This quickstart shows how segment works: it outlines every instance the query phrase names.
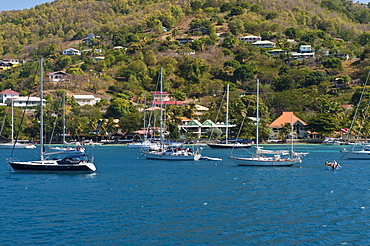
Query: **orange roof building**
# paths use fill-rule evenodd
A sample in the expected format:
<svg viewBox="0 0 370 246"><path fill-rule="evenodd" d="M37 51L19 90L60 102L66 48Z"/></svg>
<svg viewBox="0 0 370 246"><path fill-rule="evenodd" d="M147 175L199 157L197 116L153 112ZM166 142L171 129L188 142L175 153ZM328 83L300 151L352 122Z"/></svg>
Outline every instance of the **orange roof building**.
<svg viewBox="0 0 370 246"><path fill-rule="evenodd" d="M308 124L296 116L295 116L293 112L283 112L281 116L279 116L276 120L272 122L269 126L273 131L274 132L275 138L277 138L279 134L279 130L284 127L286 123L294 125L293 126L293 130L298 138L307 138L308 134L307 130L306 129Z"/></svg>

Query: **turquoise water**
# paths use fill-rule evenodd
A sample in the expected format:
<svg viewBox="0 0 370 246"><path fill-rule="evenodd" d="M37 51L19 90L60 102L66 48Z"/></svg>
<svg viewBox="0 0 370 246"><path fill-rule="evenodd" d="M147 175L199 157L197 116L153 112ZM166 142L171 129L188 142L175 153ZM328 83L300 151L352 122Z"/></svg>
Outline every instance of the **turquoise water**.
<svg viewBox="0 0 370 246"><path fill-rule="evenodd" d="M57 174L13 173L5 160L9 155L10 150L0 150L4 160L0 168L0 195L1 199L0 222L1 245L345 245L369 245L370 200L369 161L340 160L340 146L306 145L299 145L296 150L310 153L299 166L287 167L239 167L227 159L228 150L204 148L203 155L225 158L222 162L207 161L187 162L166 162L155 160L137 159L140 155L137 150L129 149L123 146L99 146L88 150L94 154L97 172L93 174ZM340 171L328 171L324 165L325 159L338 161L343 167ZM34 155L35 150L16 150L14 155L20 159L28 159Z"/></svg>

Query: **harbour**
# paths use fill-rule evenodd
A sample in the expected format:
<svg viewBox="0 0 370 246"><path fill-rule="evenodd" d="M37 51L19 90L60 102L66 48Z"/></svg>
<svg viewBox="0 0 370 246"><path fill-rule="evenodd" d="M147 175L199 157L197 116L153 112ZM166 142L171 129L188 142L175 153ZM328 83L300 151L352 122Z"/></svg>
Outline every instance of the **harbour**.
<svg viewBox="0 0 370 246"><path fill-rule="evenodd" d="M365 232L369 229L369 196L368 161L340 159L340 146L322 145L299 145L295 146L296 151L309 152L300 164L289 167L239 167L227 158L230 150L213 149L203 146L202 155L223 158L222 162L201 160L192 162L151 160L140 158L139 150L130 149L122 145L107 145L87 147L88 156L93 156L97 171L89 174L24 173L13 172L5 159L10 150L0 149L4 161L0 168L0 194L2 198L1 223L2 245L213 245L344 245L365 245L369 241ZM338 171L331 171L326 168L325 160L337 160L344 167ZM34 150L21 149L13 153L17 159L30 158ZM281 148L281 145L269 145L269 148Z"/></svg>

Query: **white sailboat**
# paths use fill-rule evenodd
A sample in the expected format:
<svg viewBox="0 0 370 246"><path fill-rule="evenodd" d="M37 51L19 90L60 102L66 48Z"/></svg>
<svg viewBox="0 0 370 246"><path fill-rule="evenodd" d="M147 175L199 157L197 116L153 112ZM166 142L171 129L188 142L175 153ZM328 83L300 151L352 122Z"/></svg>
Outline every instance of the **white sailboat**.
<svg viewBox="0 0 370 246"><path fill-rule="evenodd" d="M87 155L85 154L66 156L65 158L57 160L48 160L44 158L44 151L43 128L43 81L42 62L42 58L40 58L40 159L33 161L16 161L11 158L8 161L8 162L14 171L25 172L83 172L92 172L96 171L95 165L87 159Z"/></svg>
<svg viewBox="0 0 370 246"><path fill-rule="evenodd" d="M160 149L151 151L150 150L140 151L145 157L147 159L163 160L180 161L195 161L200 159L201 155L196 151L194 151L189 148L174 147L170 147L166 146L164 142L163 125L163 102L162 100L163 88L162 67L160 70L160 133L159 131L160 137Z"/></svg>
<svg viewBox="0 0 370 246"><path fill-rule="evenodd" d="M14 140L14 98L12 94L11 96L11 142L5 143L1 143L0 145L0 149L11 149L15 148L20 149L34 149L37 147L33 144L29 143L21 143L17 141Z"/></svg>
<svg viewBox="0 0 370 246"><path fill-rule="evenodd" d="M75 147L69 146L66 145L66 121L65 110L66 112L65 103L65 93L63 92L62 100L63 110L63 123L62 138L62 142L63 146L61 147L57 146L53 147L49 146L48 147L49 152L45 153L46 155L61 154L79 154L84 153L85 149L86 148L83 148L79 142L76 142L76 146Z"/></svg>
<svg viewBox="0 0 370 246"><path fill-rule="evenodd" d="M252 145L249 143L241 143L237 141L230 141L228 136L229 132L228 125L229 127L229 84L227 84L226 91L226 137L224 141L220 141L216 143L207 143L208 146L212 148L250 148Z"/></svg>
<svg viewBox="0 0 370 246"><path fill-rule="evenodd" d="M256 120L257 118L256 127L256 140L255 151L254 155L249 157L237 156L230 154L229 157L233 162L240 166L290 166L301 163L302 161L298 155L294 155L293 146L293 139L292 137L291 148L288 155L284 155L284 153L280 153L272 152L272 156L264 156L268 154L266 150L263 151L259 146L259 87L259 81L257 78L257 86L256 109ZM263 154L260 152L264 152Z"/></svg>
<svg viewBox="0 0 370 246"><path fill-rule="evenodd" d="M356 141L353 145L351 149L342 148L340 151L343 155L342 158L346 159L361 160L370 160L370 145L363 145L361 146L358 140L359 140L359 134L356 139ZM368 80L370 75L370 71L369 70L365 84L364 84L362 92L353 118L348 132L346 142L348 142L348 137L353 127L359 108L360 105L362 101L365 90L367 86ZM365 111L365 115L367 113L369 108L370 104L368 104ZM366 120L368 119L364 119L362 123ZM358 131L361 132L361 129ZM356 146L360 145L360 147Z"/></svg>

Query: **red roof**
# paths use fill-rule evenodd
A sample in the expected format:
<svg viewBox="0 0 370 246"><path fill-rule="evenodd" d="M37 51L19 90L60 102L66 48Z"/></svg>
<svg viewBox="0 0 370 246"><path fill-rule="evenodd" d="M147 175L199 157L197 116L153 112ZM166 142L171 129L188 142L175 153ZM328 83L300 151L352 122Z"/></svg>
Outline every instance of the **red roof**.
<svg viewBox="0 0 370 246"><path fill-rule="evenodd" d="M307 125L307 123L306 123L299 118L292 113L294 112L283 112L281 116L279 117L269 125L269 127L274 128L278 128L285 127L283 126L287 123L292 124L290 123L294 124L298 121L302 123L303 125Z"/></svg>
<svg viewBox="0 0 370 246"><path fill-rule="evenodd" d="M162 105L183 105L183 102L181 101L162 101ZM156 105L160 105L160 101L153 101L153 104Z"/></svg>
<svg viewBox="0 0 370 246"><path fill-rule="evenodd" d="M158 91L152 91L151 93L154 95L160 95L161 93ZM163 95L170 95L170 93L166 92L162 92L162 96Z"/></svg>
<svg viewBox="0 0 370 246"><path fill-rule="evenodd" d="M18 94L16 95L21 94L10 89L6 89L8 90L5 90L1 92L0 93L1 94Z"/></svg>

